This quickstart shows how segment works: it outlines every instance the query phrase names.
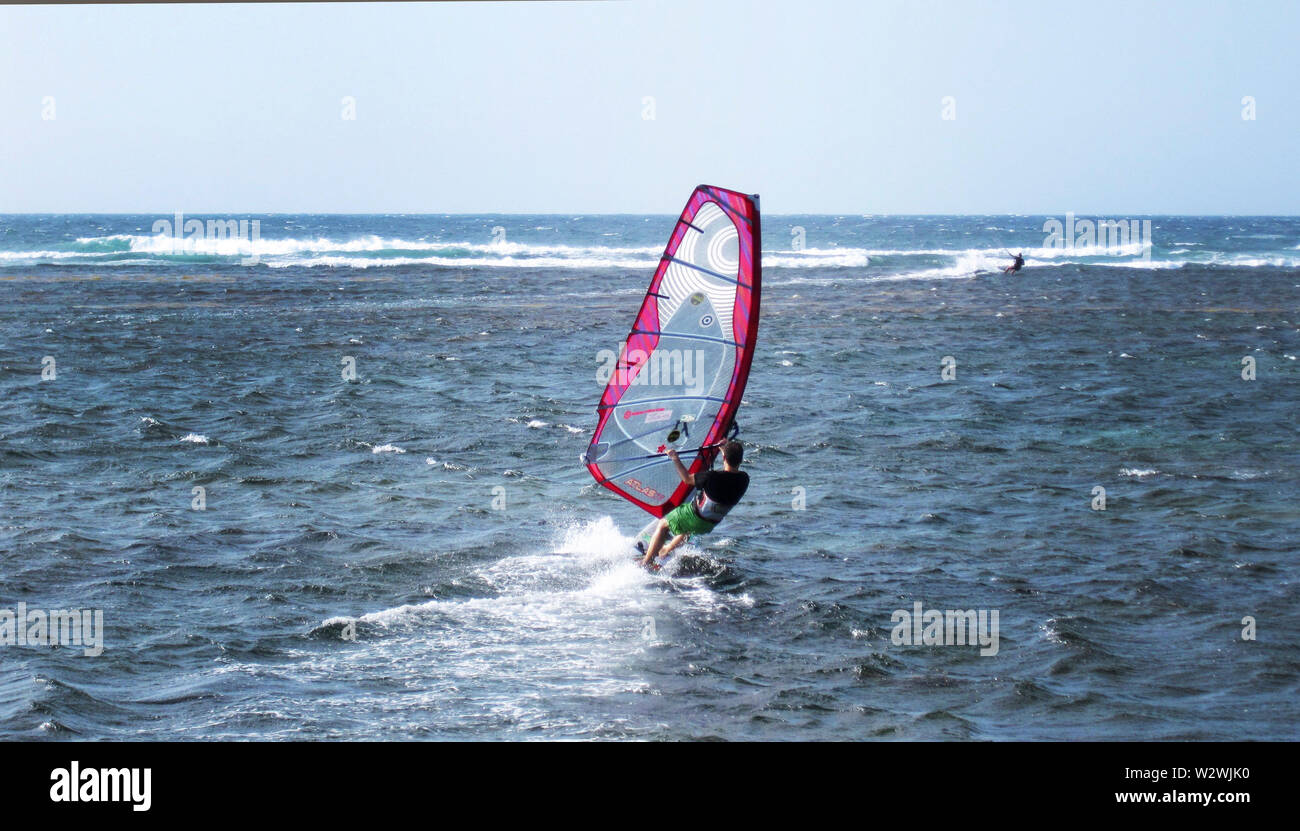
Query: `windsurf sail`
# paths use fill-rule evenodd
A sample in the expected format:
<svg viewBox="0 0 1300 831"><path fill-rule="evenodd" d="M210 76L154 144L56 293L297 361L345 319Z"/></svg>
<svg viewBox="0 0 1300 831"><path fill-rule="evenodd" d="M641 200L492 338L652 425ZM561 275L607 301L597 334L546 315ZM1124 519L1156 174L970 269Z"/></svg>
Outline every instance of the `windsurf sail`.
<svg viewBox="0 0 1300 831"><path fill-rule="evenodd" d="M676 223L631 330L610 370L611 376L597 408L599 423L582 459L597 482L655 516L662 516L688 499L692 487L681 482L664 451L674 448L691 474L709 467L732 427L750 371L759 320L761 235L758 197L706 185L697 186Z"/></svg>

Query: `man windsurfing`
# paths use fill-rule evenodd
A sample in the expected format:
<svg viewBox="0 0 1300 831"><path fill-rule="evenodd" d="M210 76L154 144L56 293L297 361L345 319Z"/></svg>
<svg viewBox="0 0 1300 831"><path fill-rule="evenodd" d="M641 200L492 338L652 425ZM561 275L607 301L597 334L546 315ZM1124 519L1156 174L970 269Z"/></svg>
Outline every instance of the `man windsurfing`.
<svg viewBox="0 0 1300 831"><path fill-rule="evenodd" d="M702 471L692 475L681 462L675 450L668 450L666 454L673 464L680 479L696 489L696 494L688 501L671 511L659 521L642 562L643 567L657 569L656 559L672 551L691 536L710 533L717 524L743 497L749 485L749 475L738 469L743 460L743 446L737 441L731 440L722 447L723 469ZM664 543L671 533L672 539L665 547Z"/></svg>
<svg viewBox="0 0 1300 831"><path fill-rule="evenodd" d="M1016 253L1013 264L1004 269L1004 274L1013 274L1019 271L1024 265L1023 253Z"/></svg>

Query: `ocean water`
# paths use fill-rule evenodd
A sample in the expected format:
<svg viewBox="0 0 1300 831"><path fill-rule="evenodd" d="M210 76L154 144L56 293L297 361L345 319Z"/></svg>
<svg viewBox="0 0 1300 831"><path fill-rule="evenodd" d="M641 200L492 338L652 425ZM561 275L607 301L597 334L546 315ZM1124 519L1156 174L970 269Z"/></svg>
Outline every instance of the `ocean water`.
<svg viewBox="0 0 1300 831"><path fill-rule="evenodd" d="M261 216L258 241L168 239L153 233L158 216L0 216L0 608L103 610L104 651L0 644L0 737L42 739L1300 739L1300 594L1295 583L1300 517L1300 218L1152 218L1151 246L1047 248L1042 217L765 216L763 317L741 421L752 485L746 501L710 536L693 542L677 575L649 575L631 564L627 545L647 517L592 482L578 460L594 426L601 352L622 342L673 222L666 216ZM894 643L895 612L923 609L997 612L999 647ZM998 272L1021 249L1029 262L1019 275Z"/></svg>

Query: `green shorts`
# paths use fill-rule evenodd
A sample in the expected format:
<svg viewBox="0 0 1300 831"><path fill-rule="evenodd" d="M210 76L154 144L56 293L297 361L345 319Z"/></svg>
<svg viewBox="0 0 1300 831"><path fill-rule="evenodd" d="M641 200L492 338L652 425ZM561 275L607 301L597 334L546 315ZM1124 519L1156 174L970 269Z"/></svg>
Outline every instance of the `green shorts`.
<svg viewBox="0 0 1300 831"><path fill-rule="evenodd" d="M711 532L716 524L700 517L691 503L687 502L673 510L665 516L670 531L674 536L682 534L692 535L707 534Z"/></svg>

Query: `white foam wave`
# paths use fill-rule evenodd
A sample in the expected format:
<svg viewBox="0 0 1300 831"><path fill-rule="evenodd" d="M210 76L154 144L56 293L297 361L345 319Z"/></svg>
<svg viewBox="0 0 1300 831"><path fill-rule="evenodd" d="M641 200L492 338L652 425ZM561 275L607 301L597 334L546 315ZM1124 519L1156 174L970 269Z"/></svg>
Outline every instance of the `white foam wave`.
<svg viewBox="0 0 1300 831"><path fill-rule="evenodd" d="M407 266L435 266L461 268L529 268L540 269L551 268L590 269L594 270L619 268L642 270L652 269L658 264L656 259L632 259L604 257L569 258L547 257L522 258L508 257L493 258L489 257L386 257L315 256L302 258L263 259L264 264L272 268L307 267L363 268Z"/></svg>
<svg viewBox="0 0 1300 831"><path fill-rule="evenodd" d="M463 647L473 641L500 642L504 639L522 642L596 638L607 644L620 627L626 637L639 633L639 617L630 623L625 616L640 612L664 596L646 592L655 578L636 566L630 556L632 539L623 535L608 516L596 521L566 526L548 550L506 556L474 569L473 580L492 586L495 595L466 598L434 598L421 603L406 604L352 617L342 616L323 621L325 626L356 622L438 639L447 638Z"/></svg>
<svg viewBox="0 0 1300 831"><path fill-rule="evenodd" d="M427 632L433 637L511 639L597 638L601 642L640 640L649 614L681 598L695 605L715 606L725 601L705 585L689 585L683 591L669 594L651 590L655 583L668 578L643 571L631 557L633 538L624 534L608 515L592 522L575 522L562 527L546 549L502 557L473 569L473 580L490 586L496 592L492 596L433 598L421 603L404 604L354 617L336 616L322 622L327 626L352 623L371 624L385 630ZM739 604L752 603L752 598L735 598ZM669 607L663 614L681 614Z"/></svg>
<svg viewBox="0 0 1300 831"><path fill-rule="evenodd" d="M1050 642L1058 644L1065 644L1066 642L1055 628L1056 619L1050 619L1038 628L1044 633L1045 638Z"/></svg>
<svg viewBox="0 0 1300 831"><path fill-rule="evenodd" d="M661 246L568 245L513 241L481 242L387 237L371 234L344 239L328 237L174 239L166 235L118 234L77 239L80 246L115 244L112 251L81 250L0 251L0 263L9 265L80 260L105 265L176 256L207 256L244 259L255 257L268 267L380 267L419 266L505 268L653 269L657 264ZM880 259L925 258L949 261L888 279L932 279L1001 270L1010 261L1007 248L975 247L876 248L848 246L804 249L770 248L762 252L765 267L781 269L859 269L882 265ZM1195 252L1182 243L1160 259L1150 259L1150 248L1138 242L1120 246L1105 246L1016 248L1025 255L1027 266L1078 264L1164 269L1193 265L1300 268L1300 257L1264 252Z"/></svg>
<svg viewBox="0 0 1300 831"><path fill-rule="evenodd" d="M123 252L119 251L103 252L38 250L40 251L0 251L0 261L29 262L103 258L108 257L120 257Z"/></svg>
<svg viewBox="0 0 1300 831"><path fill-rule="evenodd" d="M503 241L480 243L465 241L417 240L369 235L340 240L327 237L303 238L266 238L250 239L245 237L178 239L163 235L111 235L105 237L77 239L80 244L93 244L106 241L126 241L132 252L160 254L179 253L246 256L254 253L265 256L279 256L304 253L356 253L386 251L423 251L437 253L471 252L505 257L550 255L568 258L578 258L595 255L647 256L661 253L659 247L623 247L552 245Z"/></svg>
<svg viewBox="0 0 1300 831"><path fill-rule="evenodd" d="M1156 469L1141 469L1123 468L1119 471L1121 476L1136 478L1145 478L1157 475L1161 472Z"/></svg>

